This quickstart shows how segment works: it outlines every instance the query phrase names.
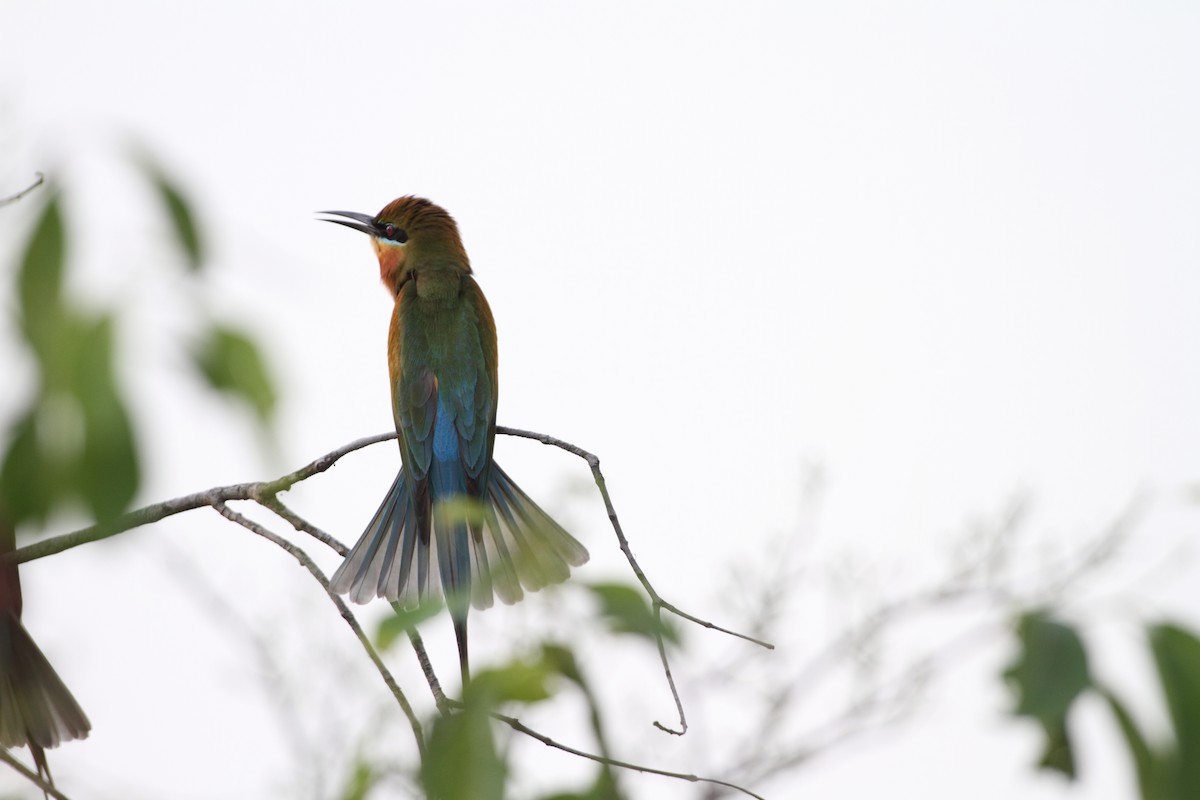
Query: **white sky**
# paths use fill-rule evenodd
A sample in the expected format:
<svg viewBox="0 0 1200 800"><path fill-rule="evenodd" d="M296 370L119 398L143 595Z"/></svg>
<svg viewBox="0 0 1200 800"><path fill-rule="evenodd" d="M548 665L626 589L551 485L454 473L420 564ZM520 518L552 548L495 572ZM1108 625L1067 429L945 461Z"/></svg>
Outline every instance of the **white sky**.
<svg viewBox="0 0 1200 800"><path fill-rule="evenodd" d="M357 3L4 3L0 15L0 195L19 189L39 169L68 188L81 297L130 305L129 330L157 330L128 376L147 424L145 501L282 472L346 441L390 427L383 348L389 305L365 241L311 219L325 207L373 212L398 194L423 193L455 214L501 330L501 423L545 431L598 453L641 563L674 602L717 617L729 567L798 524L799 487L808 461L827 470L818 559L849 551L934 572L947 534L1027 489L1036 500L1033 528L1050 536L1092 533L1143 489L1158 502L1135 538L1138 563L1157 564L1195 529L1178 490L1200 477L1200 365L1193 354L1200 327L1200 11L1188 3ZM93 717L93 737L52 754L61 785L89 797L288 796L287 753L270 712L240 705L256 695L256 671L187 592L172 587L166 553L187 553L258 630L297 650L293 681L337 708L334 662L347 664L371 703L386 702L331 608L284 558L199 511L196 517L25 569L29 626ZM1004 720L991 659L964 692L992 693L963 705L944 699L902 737L873 739L764 788L772 797L813 796L1067 797L1059 781L1031 776L1034 737ZM204 308L252 324L277 362L285 395L279 457L263 464L246 424L183 388L179 337L196 328L147 221L146 198L118 153L131 139L146 144L191 189L213 247L216 290L199 297ZM620 575L620 562L579 463L540 447L503 441L497 455L519 482L568 520L594 552L587 578ZM395 453L378 447L300 491L297 505L344 540L354 539L391 479ZM1125 588L1120 614L1195 613L1195 561L1185 548L1181 568ZM1129 771L1099 758L1080 797L1129 797ZM692 796L693 787L630 778L637 796ZM504 611L474 620L485 651L504 637ZM6 241L22 230L34 203L0 218ZM669 755L685 770L706 771L684 738ZM710 744L721 719L693 723ZM1100 749L1110 721L1093 714Z"/></svg>

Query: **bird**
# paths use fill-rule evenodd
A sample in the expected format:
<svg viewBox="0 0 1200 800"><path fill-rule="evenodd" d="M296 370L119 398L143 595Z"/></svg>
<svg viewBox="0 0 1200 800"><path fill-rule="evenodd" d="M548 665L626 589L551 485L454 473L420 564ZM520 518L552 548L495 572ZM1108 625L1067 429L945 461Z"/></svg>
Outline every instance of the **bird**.
<svg viewBox="0 0 1200 800"><path fill-rule="evenodd" d="M20 621L23 605L18 565L2 557L15 549L15 529L5 515L0 511L0 745L7 747L28 746L40 777L50 786L54 785L44 751L65 741L86 738L92 725L78 703Z"/></svg>
<svg viewBox="0 0 1200 800"><path fill-rule="evenodd" d="M454 624L463 686L469 679L467 618L470 605L480 610L490 607L495 596L507 605L521 600L525 592L562 582L589 558L586 548L534 502L493 459L498 399L497 341L494 317L474 275L455 220L446 210L424 198L408 195L391 201L376 215L343 211L318 212L329 221L368 234L378 260L381 280L394 301L387 348L393 413L402 468L363 533L330 580L331 590L361 604L382 597L407 609L443 597Z"/></svg>

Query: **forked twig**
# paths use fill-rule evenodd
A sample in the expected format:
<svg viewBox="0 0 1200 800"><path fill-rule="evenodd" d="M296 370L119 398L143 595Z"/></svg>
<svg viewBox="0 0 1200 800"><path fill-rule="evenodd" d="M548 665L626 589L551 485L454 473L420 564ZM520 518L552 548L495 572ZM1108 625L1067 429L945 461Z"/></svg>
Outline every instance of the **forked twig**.
<svg viewBox="0 0 1200 800"><path fill-rule="evenodd" d="M497 433L535 440L550 446L554 446L580 457L588 463L599 491L603 499L608 517L622 550L634 573L651 599L656 620L661 622L661 610L666 610L697 625L748 641L770 650L775 649L773 644L723 627L684 612L672 604L664 600L647 578L633 554L622 528L599 465L599 457L572 444L548 435L509 427L497 426ZM660 627L655 635L662 666L679 715L679 730L674 729L654 720L654 726L665 732L675 735L686 734L687 724L682 703L670 668Z"/></svg>

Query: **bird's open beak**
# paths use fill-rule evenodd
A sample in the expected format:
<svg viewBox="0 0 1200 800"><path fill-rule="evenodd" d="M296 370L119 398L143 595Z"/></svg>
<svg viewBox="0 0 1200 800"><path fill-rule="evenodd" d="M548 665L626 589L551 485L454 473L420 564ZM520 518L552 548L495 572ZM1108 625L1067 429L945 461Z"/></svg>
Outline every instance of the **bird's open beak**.
<svg viewBox="0 0 1200 800"><path fill-rule="evenodd" d="M345 211L321 211L316 213L348 218L349 219L330 219L318 218L323 221L339 224L373 236L379 235L375 224L375 218L371 215Z"/></svg>

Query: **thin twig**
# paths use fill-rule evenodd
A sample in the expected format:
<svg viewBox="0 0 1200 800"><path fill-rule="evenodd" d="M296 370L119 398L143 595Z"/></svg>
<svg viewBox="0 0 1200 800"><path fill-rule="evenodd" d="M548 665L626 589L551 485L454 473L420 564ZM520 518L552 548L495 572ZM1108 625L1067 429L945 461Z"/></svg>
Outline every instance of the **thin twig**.
<svg viewBox="0 0 1200 800"><path fill-rule="evenodd" d="M411 724L421 758L425 757L425 742L421 724L403 691L398 685L350 610L340 596L331 591L326 577L305 551L256 522L231 509L223 502L217 502L214 507L221 515L282 548L299 561L322 586L358 639Z"/></svg>
<svg viewBox="0 0 1200 800"><path fill-rule="evenodd" d="M761 796L741 786L717 779L703 777L692 774L669 771L596 755L563 744L548 736L526 726L515 717L493 712L492 717L508 725L515 730L539 741L548 746L607 766L678 779L695 783L706 783L721 786L741 792L758 800L765 800Z"/></svg>
<svg viewBox="0 0 1200 800"><path fill-rule="evenodd" d="M443 714L448 712L452 705L442 689L420 635L415 628L411 628L406 632L413 648L420 666L425 676L438 709ZM404 609L397 603L392 603L393 608L399 613Z"/></svg>
<svg viewBox="0 0 1200 800"><path fill-rule="evenodd" d="M497 426L497 433L535 440L543 444L560 448L583 459L588 463L605 504L607 515L616 534L622 550L639 580L652 599L663 608L684 619L706 628L748 641L769 650L774 650L774 645L766 641L731 630L691 615L663 599L648 580L633 554L619 521L599 465L599 457L570 443L545 434L501 426Z"/></svg>
<svg viewBox="0 0 1200 800"><path fill-rule="evenodd" d="M35 179L33 183L26 188L13 195L4 198L0 198L0 207L14 203L18 201L44 183L44 175L40 172L35 172Z"/></svg>
<svg viewBox="0 0 1200 800"><path fill-rule="evenodd" d="M678 730L670 728L655 720L652 725L665 732L673 735L682 736L687 732L688 727L682 702L676 686L666 653L664 637L660 633L663 625L661 614L662 606L656 602L653 607L657 648L662 666L673 696L680 722L680 726Z"/></svg>
<svg viewBox="0 0 1200 800"><path fill-rule="evenodd" d="M0 747L0 760L6 763L49 796L53 797L57 800L70 800L68 797L39 775L27 767L12 755L6 747Z"/></svg>
<svg viewBox="0 0 1200 800"><path fill-rule="evenodd" d="M333 536L312 524L292 510L275 495L271 495L258 500L262 505L290 524L296 530L308 534L343 557L348 555L350 549Z"/></svg>

